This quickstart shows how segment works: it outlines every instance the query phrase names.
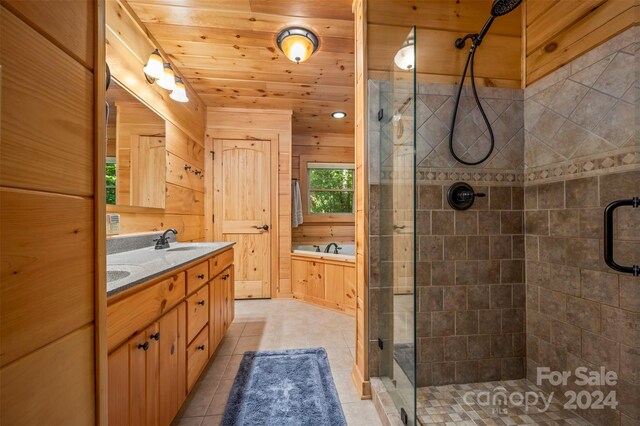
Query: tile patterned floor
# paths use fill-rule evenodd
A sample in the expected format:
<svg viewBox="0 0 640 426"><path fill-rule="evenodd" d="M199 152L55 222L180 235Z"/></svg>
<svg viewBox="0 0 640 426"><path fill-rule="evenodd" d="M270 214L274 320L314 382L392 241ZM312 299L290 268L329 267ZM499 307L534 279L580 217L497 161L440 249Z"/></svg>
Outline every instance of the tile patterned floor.
<svg viewBox="0 0 640 426"><path fill-rule="evenodd" d="M355 321L353 317L293 300L247 300L236 302L236 318L227 333L217 353L205 371L174 421L175 426L203 426L216 425L220 423L231 387L244 352L256 350L270 350L315 347L324 347L327 352L333 376L345 416L349 426L375 426L381 424L372 402L360 400L351 380L355 339Z"/></svg>
<svg viewBox="0 0 640 426"><path fill-rule="evenodd" d="M538 405L531 405L527 411L518 399L513 399L516 405L509 402L505 405L485 405L477 402L485 401L484 396L489 395L494 395L501 392L500 387L504 388L504 392L507 396L516 393L534 392L548 400L548 394L544 393L535 384L523 379L510 381L477 383L473 384L420 387L417 393L417 413L420 424L425 425L461 425L468 426L479 425L483 426L496 425L573 425L586 426L592 424L556 402L552 402L546 411L541 409L545 406L540 398ZM464 398L468 392L472 392L475 397Z"/></svg>

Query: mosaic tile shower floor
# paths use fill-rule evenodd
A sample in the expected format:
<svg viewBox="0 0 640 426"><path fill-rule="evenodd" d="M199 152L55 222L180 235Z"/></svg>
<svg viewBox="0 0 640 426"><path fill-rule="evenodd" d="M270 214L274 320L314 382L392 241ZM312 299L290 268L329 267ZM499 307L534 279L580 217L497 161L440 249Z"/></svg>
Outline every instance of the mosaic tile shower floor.
<svg viewBox="0 0 640 426"><path fill-rule="evenodd" d="M419 388L417 392L417 413L419 424L424 425L468 426L519 425L568 425L587 426L591 424L570 410L565 409L556 399L550 403L548 409L544 410L545 405L542 401L542 395L547 402L550 396L534 384L526 380L519 380L455 385L433 386ZM530 396L531 405L527 409L516 396L511 403L507 398L506 404L501 404L502 399L496 399L497 404L485 403L487 395L490 402L495 394L501 393L501 388L505 388L502 392L508 396L515 394L526 395L525 392L532 392L540 396L537 404L533 405L534 399ZM465 397L470 392L469 396Z"/></svg>

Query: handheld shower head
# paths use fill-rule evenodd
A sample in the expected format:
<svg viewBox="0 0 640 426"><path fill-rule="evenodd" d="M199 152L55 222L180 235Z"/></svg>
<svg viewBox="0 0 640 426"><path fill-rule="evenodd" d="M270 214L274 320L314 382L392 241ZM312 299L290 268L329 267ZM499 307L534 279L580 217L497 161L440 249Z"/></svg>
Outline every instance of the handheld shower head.
<svg viewBox="0 0 640 426"><path fill-rule="evenodd" d="M511 12L517 8L523 0L495 0L492 6L491 11L491 17L487 21L481 30L479 34L475 37L474 44L477 46L479 46L492 24L494 19L497 17L503 16Z"/></svg>
<svg viewBox="0 0 640 426"><path fill-rule="evenodd" d="M497 17L505 15L509 13L518 7L523 0L495 0L492 6L491 10L491 14L493 17Z"/></svg>
<svg viewBox="0 0 640 426"><path fill-rule="evenodd" d="M471 38L476 47L480 45L484 37L489 30L495 18L503 16L513 11L521 4L523 0L495 0L492 5L490 16L479 33L475 34L469 34L463 38L457 39L455 44L458 49L464 48L464 43L467 38Z"/></svg>

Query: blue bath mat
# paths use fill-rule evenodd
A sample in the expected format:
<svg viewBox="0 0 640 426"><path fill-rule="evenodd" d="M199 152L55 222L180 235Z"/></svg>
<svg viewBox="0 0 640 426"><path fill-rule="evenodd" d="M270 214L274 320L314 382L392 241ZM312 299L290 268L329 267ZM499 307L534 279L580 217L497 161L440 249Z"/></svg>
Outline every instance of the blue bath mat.
<svg viewBox="0 0 640 426"><path fill-rule="evenodd" d="M347 425L331 374L326 352L323 348L245 352L228 399L221 426L284 426L288 425L339 426Z"/></svg>

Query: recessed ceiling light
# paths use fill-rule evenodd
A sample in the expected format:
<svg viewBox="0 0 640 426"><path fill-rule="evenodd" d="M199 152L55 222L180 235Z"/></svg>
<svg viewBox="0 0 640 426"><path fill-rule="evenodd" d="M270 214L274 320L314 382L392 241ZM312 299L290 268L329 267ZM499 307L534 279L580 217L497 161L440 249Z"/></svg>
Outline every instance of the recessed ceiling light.
<svg viewBox="0 0 640 426"><path fill-rule="evenodd" d="M342 119L346 117L348 115L344 112L340 111L336 111L331 114L333 118L340 119Z"/></svg>

